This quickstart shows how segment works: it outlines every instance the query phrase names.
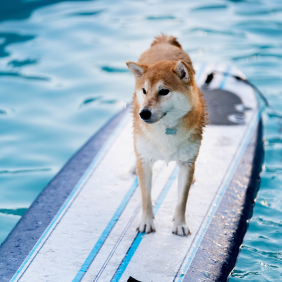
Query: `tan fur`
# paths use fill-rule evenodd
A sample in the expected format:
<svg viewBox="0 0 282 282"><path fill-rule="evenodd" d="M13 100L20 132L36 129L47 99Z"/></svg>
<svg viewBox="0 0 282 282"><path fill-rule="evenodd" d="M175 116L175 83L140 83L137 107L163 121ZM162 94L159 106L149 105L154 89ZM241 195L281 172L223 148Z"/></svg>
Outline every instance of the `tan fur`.
<svg viewBox="0 0 282 282"><path fill-rule="evenodd" d="M146 51L142 53L138 61L138 63L147 65L151 65L157 62L164 60L171 61L175 61L182 60L188 64L194 73L195 73L192 63L192 62L188 54L184 51L179 43L175 37L171 36L168 36L162 35L157 37L156 37L153 43L151 44L151 48Z"/></svg>
<svg viewBox="0 0 282 282"><path fill-rule="evenodd" d="M159 35L161 36L156 36L155 39L151 45L151 47L152 47L157 44L162 43L170 43L168 44L173 45L177 47L182 48L182 47L179 42L178 42L176 37L171 36L167 36L163 34Z"/></svg>
<svg viewBox="0 0 282 282"><path fill-rule="evenodd" d="M142 97L144 100L142 107L146 109L159 109L166 100L172 97L160 96L157 87L160 82L168 89L173 93L180 93L186 97L187 103L191 108L187 113L178 120L176 126L180 136L187 136L187 144L185 143L180 146L193 146L194 154L186 160L177 159L180 168L182 181L179 181L179 198L174 217L173 233L180 235L188 235L189 231L185 221L185 216L186 204L190 187L192 182L194 171L195 162L202 137L204 127L206 123L205 103L201 92L197 86L194 76L195 72L190 57L185 52L175 37L162 35L155 39L150 48L141 55L138 64L131 62L126 62L132 72L131 66L138 68L136 80L135 91L132 104L133 116L133 122L134 144L137 161L137 172L139 179L142 197L143 209L142 221L139 227L140 232L144 232L149 233L155 230L153 219L151 199L151 171L152 165L151 161L148 157L144 157L137 147L139 143L154 144L169 155L170 143L164 145L158 142L159 135L155 132L158 121L154 125L145 123L139 116L141 106L138 100L137 93L148 84L146 96ZM176 65L178 64L185 67L188 71L188 81L180 75ZM165 136L164 132L163 135L168 140L176 141L179 139L168 139L171 138L179 138L181 137Z"/></svg>
<svg viewBox="0 0 282 282"><path fill-rule="evenodd" d="M175 69L176 61L160 61L149 66L142 64L145 70L145 73L139 81L136 81L135 89L140 89L144 83L144 81L148 79L153 86L158 80L163 80L168 88L173 89L176 91L182 91L184 92L187 85L183 84L179 84L179 78L170 74L175 73ZM183 123L186 129L193 128L193 138L194 140L202 138L203 128L206 123L206 115L205 108L206 108L203 96L200 90L197 86L194 77L194 75L188 65L186 64L190 71L191 80L188 86L192 86L193 89L195 89L195 96L189 97L188 98L194 106L193 110L188 113L183 119ZM134 136L138 135L138 132L142 132L140 125L139 110L137 105L136 92L135 92L133 97L133 101L132 105L134 118ZM149 107L155 103L159 103L160 98L157 92L151 93L150 98L147 98ZM150 125L146 125L147 129L150 130ZM149 54L150 49L147 51Z"/></svg>

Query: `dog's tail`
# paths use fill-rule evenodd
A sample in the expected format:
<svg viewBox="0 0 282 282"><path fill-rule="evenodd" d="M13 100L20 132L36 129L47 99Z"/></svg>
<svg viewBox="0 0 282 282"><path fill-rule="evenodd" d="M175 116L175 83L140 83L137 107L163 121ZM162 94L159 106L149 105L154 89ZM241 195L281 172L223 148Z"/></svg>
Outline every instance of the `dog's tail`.
<svg viewBox="0 0 282 282"><path fill-rule="evenodd" d="M182 49L182 47L179 42L178 42L176 37L164 35L164 34L159 35L161 36L156 36L155 39L151 45L151 47L158 44L163 43L168 43L172 45L176 46Z"/></svg>

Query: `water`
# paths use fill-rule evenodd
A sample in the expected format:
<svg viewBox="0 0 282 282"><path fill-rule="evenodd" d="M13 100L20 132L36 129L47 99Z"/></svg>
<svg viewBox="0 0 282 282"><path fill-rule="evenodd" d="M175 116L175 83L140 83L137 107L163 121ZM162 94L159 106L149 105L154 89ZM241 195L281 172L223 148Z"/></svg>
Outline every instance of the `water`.
<svg viewBox="0 0 282 282"><path fill-rule="evenodd" d="M209 62L228 63L236 66L244 72L248 78L264 92L269 102L277 112L281 110L282 102L282 2L278 0L182 1L110 1L0 0L0 171L0 242L4 239L39 193L66 162L85 142L131 99L134 82L124 63L129 60L136 61L141 52L148 48L154 37L162 32L176 36L194 62ZM282 281L282 204L282 135L282 115L269 108L263 113L265 148L264 170L261 175L261 184L252 218L235 268L229 281Z"/></svg>

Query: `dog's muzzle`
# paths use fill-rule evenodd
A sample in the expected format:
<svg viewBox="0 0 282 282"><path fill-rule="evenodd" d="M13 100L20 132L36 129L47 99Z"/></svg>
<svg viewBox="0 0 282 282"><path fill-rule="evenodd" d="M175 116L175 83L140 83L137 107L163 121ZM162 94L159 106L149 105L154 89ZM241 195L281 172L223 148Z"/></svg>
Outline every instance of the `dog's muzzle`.
<svg viewBox="0 0 282 282"><path fill-rule="evenodd" d="M148 124L152 124L157 122L161 119L167 114L165 113L160 117L159 117L156 115L152 114L152 112L151 111L147 109L143 109L139 114L140 118L146 123Z"/></svg>

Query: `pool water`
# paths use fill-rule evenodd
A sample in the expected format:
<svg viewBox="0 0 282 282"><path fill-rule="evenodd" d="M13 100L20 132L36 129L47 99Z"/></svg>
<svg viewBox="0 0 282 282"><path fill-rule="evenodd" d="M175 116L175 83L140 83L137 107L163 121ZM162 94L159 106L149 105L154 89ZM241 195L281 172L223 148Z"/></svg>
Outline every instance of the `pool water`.
<svg viewBox="0 0 282 282"><path fill-rule="evenodd" d="M282 2L278 0L182 1L107 1L3 0L0 4L0 213L0 242L2 242L40 192L76 151L115 114L131 101L134 81L125 64L129 60L136 61L141 52L147 49L155 36L162 32L176 36L194 62L215 62L236 65L258 87L263 91L272 107L263 112L265 155L260 187L254 209L236 266L229 281L282 281L282 119Z"/></svg>

